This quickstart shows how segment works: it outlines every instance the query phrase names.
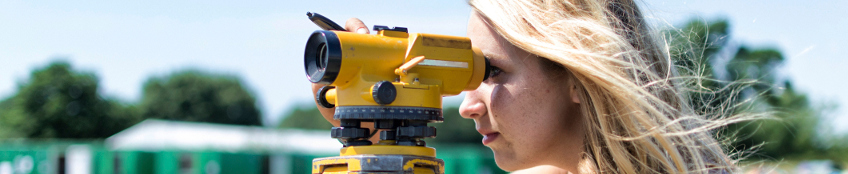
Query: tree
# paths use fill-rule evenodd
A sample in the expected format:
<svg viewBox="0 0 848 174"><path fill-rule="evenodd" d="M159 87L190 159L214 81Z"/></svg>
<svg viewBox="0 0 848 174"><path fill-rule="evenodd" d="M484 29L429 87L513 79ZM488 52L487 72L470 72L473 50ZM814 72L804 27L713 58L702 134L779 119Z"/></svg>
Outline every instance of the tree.
<svg viewBox="0 0 848 174"><path fill-rule="evenodd" d="M310 103L305 103L306 107L302 106L295 107L294 109L283 116L284 119L281 121L278 127L283 128L303 129L314 130L330 130L333 126L327 121L323 117L316 106Z"/></svg>
<svg viewBox="0 0 848 174"><path fill-rule="evenodd" d="M4 135L9 138L105 138L134 124L137 120L131 108L114 100L101 97L98 92L98 78L91 73L75 71L68 62L56 61L46 67L34 70L29 80L19 85L18 91L15 95L0 102L0 126L6 128Z"/></svg>
<svg viewBox="0 0 848 174"><path fill-rule="evenodd" d="M720 58L716 54L727 45L729 38L729 23L725 20L718 20L710 22L705 22L693 19L686 23L682 29L678 30L667 30L670 47L669 52L672 57L680 75L687 77L699 77L716 78L716 73L712 65L716 62L715 58ZM689 93L690 103L697 110L704 112L710 112L715 108L721 108L722 102L727 100L730 95L729 91L718 90L725 86L716 80L698 79L688 82L692 92Z"/></svg>
<svg viewBox="0 0 848 174"><path fill-rule="evenodd" d="M256 106L255 98L242 84L241 80L234 76L213 74L192 70L188 70L174 73L165 77L155 77L148 80L144 83L142 100L140 106L142 118L155 118L171 120L205 122L214 123L261 126L262 122L260 110Z"/></svg>
<svg viewBox="0 0 848 174"><path fill-rule="evenodd" d="M702 76L707 78L693 81L695 92L690 93L691 104L697 111L710 112L730 106L741 106L729 111L734 113L751 112L772 112L776 120L757 120L732 124L720 131L720 136L734 140L728 145L733 149L747 149L753 147L759 147L754 158L777 159L809 156L822 157L834 155L827 153L832 147L824 146L817 138L816 128L820 123L822 111L813 106L806 94L793 88L790 79L778 82L775 73L784 60L782 53L776 48L752 48L744 44L731 46L726 43L730 37L728 21L722 19L708 22L693 19L678 31L668 31L673 48L671 54L675 59L682 75L687 76ZM722 60L721 51L736 52L728 60ZM723 68L715 66L725 62L727 63ZM725 74L725 78L720 78L719 74Z"/></svg>

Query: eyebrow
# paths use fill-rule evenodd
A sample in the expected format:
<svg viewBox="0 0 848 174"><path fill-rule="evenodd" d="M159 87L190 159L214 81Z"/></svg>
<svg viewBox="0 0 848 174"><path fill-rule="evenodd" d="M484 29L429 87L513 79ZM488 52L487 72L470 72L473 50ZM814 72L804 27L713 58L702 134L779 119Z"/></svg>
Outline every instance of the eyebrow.
<svg viewBox="0 0 848 174"><path fill-rule="evenodd" d="M507 63L506 62L508 61L506 57L498 54L492 54L484 52L483 54L489 61L492 66L495 66L501 68L502 70Z"/></svg>
<svg viewBox="0 0 848 174"><path fill-rule="evenodd" d="M502 56L488 52L483 52L484 59L485 58L490 60L490 61L503 58ZM496 59L493 59L494 58Z"/></svg>
<svg viewBox="0 0 848 174"><path fill-rule="evenodd" d="M498 54L488 51L482 51L484 57L489 58L491 62L491 60L495 60L499 62L503 62L509 60L510 58L511 57L504 55L506 54ZM492 59L493 58L495 59Z"/></svg>
<svg viewBox="0 0 848 174"><path fill-rule="evenodd" d="M489 51L482 51L484 57L489 58L496 58L501 59L506 57L500 54L496 54Z"/></svg>

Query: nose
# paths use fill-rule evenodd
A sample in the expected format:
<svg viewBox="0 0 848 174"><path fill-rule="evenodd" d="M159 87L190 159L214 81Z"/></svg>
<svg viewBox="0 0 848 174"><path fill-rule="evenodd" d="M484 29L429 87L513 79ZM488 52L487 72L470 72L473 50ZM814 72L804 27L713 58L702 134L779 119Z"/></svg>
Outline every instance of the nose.
<svg viewBox="0 0 848 174"><path fill-rule="evenodd" d="M486 106L481 97L479 90L470 91L466 92L465 98L460 106L459 110L460 114L463 118L470 119L475 119L480 117L486 114L487 110Z"/></svg>

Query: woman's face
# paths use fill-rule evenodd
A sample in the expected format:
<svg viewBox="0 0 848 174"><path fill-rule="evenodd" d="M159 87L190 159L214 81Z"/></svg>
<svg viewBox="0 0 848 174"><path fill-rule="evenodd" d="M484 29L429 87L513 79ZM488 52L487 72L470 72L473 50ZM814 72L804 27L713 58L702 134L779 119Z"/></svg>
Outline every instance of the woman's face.
<svg viewBox="0 0 848 174"><path fill-rule="evenodd" d="M492 72L489 79L483 82L476 90L467 92L460 109L461 116L475 121L477 130L484 136L482 143L493 150L496 161L500 168L510 171L546 164L559 166L563 163L578 164L582 150L583 135L579 110L579 99L575 94L573 85L569 82L564 74L557 75L543 66L541 58L515 47L494 31L478 13L471 13L467 33L473 45L481 49L485 55L496 68Z"/></svg>

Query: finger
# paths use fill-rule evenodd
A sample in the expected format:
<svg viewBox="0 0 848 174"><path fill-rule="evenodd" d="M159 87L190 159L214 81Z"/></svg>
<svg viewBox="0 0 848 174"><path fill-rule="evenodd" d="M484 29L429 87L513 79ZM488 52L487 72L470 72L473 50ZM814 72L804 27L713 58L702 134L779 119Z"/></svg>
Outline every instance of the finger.
<svg viewBox="0 0 848 174"><path fill-rule="evenodd" d="M354 32L362 34L368 34L370 33L367 27L362 21L357 18L351 18L347 20L345 24L345 29L348 31Z"/></svg>

